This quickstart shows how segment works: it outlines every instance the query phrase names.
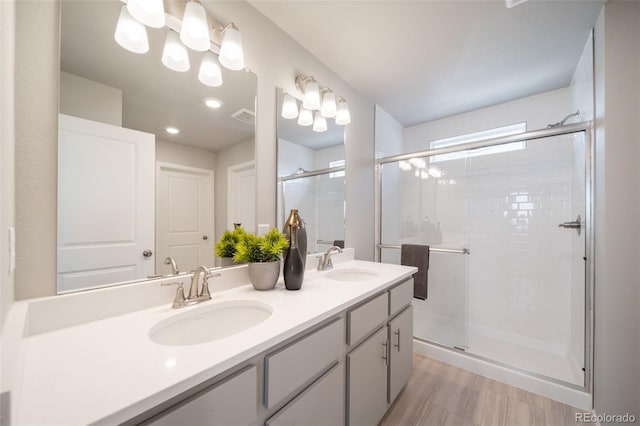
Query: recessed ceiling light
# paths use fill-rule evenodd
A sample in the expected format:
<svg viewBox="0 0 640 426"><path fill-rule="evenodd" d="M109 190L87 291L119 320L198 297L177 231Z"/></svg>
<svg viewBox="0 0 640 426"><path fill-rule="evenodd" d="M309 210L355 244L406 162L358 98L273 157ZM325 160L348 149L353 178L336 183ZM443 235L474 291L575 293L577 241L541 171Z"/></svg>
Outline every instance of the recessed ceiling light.
<svg viewBox="0 0 640 426"><path fill-rule="evenodd" d="M204 101L205 105L210 108L215 109L220 108L223 104L223 103L220 99L214 98L205 98Z"/></svg>
<svg viewBox="0 0 640 426"><path fill-rule="evenodd" d="M177 134L179 133L179 129L175 127L166 127L165 129L167 133L173 134Z"/></svg>

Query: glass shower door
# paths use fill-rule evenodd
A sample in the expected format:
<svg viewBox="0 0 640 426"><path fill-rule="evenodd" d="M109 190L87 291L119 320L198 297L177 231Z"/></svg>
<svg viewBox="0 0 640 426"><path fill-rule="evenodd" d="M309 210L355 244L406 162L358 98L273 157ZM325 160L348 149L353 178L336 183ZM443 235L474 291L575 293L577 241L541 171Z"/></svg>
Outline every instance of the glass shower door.
<svg viewBox="0 0 640 426"><path fill-rule="evenodd" d="M466 220L466 239L473 252L469 257L468 352L511 366L580 386L584 384L585 276L585 211L586 165L584 132L574 134L527 141L522 149L491 155L479 155L469 158L466 171L468 188Z"/></svg>
<svg viewBox="0 0 640 426"><path fill-rule="evenodd" d="M400 244L416 244L429 245L431 249L429 262L427 300L413 299L414 311L414 337L460 350L466 350L467 344L467 255L451 252L438 252L438 248L459 250L466 247L464 180L463 173L466 167L466 160L453 161L443 167L427 166L429 158L417 158L404 162L384 164L381 171L381 239L383 246L381 253L381 262L400 264Z"/></svg>

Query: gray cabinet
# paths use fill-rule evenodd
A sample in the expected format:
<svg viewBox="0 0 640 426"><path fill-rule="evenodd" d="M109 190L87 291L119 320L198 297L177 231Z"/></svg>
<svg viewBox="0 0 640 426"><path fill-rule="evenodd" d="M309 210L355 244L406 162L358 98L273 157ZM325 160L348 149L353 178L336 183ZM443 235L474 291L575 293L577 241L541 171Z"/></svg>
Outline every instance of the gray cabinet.
<svg viewBox="0 0 640 426"><path fill-rule="evenodd" d="M344 338L345 328L343 319L337 319L328 325L265 357L265 391L264 398L265 406L269 408L273 407L304 385L336 361L342 353Z"/></svg>
<svg viewBox="0 0 640 426"><path fill-rule="evenodd" d="M145 425L162 426L199 426L210 425L243 426L255 424L257 420L257 371L254 365L229 378L169 409L148 421Z"/></svg>
<svg viewBox="0 0 640 426"><path fill-rule="evenodd" d="M369 426L378 424L387 409L387 386L388 352L387 326L383 326L353 351L347 355L348 381L348 425L353 426Z"/></svg>
<svg viewBox="0 0 640 426"><path fill-rule="evenodd" d="M389 361L389 403L393 402L397 396L409 379L412 371L413 333L413 307L409 306L389 323L390 358Z"/></svg>
<svg viewBox="0 0 640 426"><path fill-rule="evenodd" d="M345 373L344 362L335 366L267 421L266 426L313 425L324 425L339 426L344 425L345 417Z"/></svg>

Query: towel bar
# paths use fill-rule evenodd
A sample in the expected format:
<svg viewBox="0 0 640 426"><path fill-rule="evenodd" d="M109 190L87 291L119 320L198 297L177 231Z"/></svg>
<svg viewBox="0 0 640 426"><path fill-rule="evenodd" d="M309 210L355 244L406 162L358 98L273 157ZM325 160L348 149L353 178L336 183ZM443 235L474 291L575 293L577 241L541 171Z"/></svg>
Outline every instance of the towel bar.
<svg viewBox="0 0 640 426"><path fill-rule="evenodd" d="M438 248L434 247L430 247L430 251L435 252L445 253L458 254L470 254L470 250L466 248L458 249ZM396 249L400 249L402 245L382 244L378 244L378 248Z"/></svg>

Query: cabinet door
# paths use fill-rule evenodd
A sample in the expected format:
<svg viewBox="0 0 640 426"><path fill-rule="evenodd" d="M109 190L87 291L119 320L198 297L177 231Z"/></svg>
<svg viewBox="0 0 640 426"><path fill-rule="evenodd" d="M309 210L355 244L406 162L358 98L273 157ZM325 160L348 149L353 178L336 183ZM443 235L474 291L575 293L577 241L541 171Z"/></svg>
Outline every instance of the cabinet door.
<svg viewBox="0 0 640 426"><path fill-rule="evenodd" d="M389 323L390 343L389 403L393 402L410 377L412 370L413 338L413 307L409 306Z"/></svg>
<svg viewBox="0 0 640 426"><path fill-rule="evenodd" d="M312 425L323 425L340 426L344 424L345 418L344 414L345 396L345 372L344 363L335 366L286 406L267 421L265 426Z"/></svg>
<svg viewBox="0 0 640 426"><path fill-rule="evenodd" d="M203 426L208 425L243 426L255 424L257 420L257 368L253 366L226 380L208 389L180 404L167 410L149 421L144 425L163 426Z"/></svg>
<svg viewBox="0 0 640 426"><path fill-rule="evenodd" d="M379 329L375 334L365 341L347 356L348 374L348 424L352 426L370 426L378 424L387 409L387 383L388 351L387 326Z"/></svg>

